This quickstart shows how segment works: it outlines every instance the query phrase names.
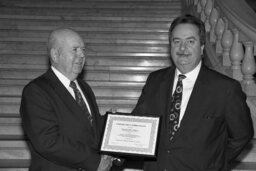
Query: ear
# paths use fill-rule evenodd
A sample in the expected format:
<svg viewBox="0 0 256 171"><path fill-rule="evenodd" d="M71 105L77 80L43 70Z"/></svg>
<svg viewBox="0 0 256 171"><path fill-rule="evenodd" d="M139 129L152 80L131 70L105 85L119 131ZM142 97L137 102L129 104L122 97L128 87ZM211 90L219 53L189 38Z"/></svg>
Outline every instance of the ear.
<svg viewBox="0 0 256 171"><path fill-rule="evenodd" d="M203 55L203 53L205 45L201 45L201 55Z"/></svg>
<svg viewBox="0 0 256 171"><path fill-rule="evenodd" d="M54 63L57 63L59 54L57 49L56 48L52 48L50 51L50 55L51 59Z"/></svg>

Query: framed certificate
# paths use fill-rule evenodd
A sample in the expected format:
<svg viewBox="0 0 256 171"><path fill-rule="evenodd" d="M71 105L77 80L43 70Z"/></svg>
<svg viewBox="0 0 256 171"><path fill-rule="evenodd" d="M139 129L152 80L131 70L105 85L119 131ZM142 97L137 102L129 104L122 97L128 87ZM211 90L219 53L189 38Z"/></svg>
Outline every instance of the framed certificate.
<svg viewBox="0 0 256 171"><path fill-rule="evenodd" d="M105 127L101 143L100 150L102 152L115 154L120 155L138 156L151 157L156 157L157 144L159 128L160 121L160 117L156 116L139 116L124 114L116 113L114 114L110 112L107 116Z"/></svg>

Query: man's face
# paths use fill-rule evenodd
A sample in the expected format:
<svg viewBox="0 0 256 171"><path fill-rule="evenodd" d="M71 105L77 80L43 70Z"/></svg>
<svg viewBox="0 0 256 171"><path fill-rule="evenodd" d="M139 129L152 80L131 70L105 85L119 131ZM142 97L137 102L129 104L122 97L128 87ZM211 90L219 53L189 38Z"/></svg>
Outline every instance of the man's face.
<svg viewBox="0 0 256 171"><path fill-rule="evenodd" d="M60 43L58 57L58 59L55 67L68 78L71 80L72 80L76 79L83 69L85 62L85 50L84 43L81 37L75 34L69 34L71 35L67 35Z"/></svg>
<svg viewBox="0 0 256 171"><path fill-rule="evenodd" d="M201 56L203 53L203 49L204 47L200 42L199 30L195 25L191 24L178 24L173 30L171 34L171 38L170 42L171 46L171 56L174 63L179 70L184 74L189 72L193 70L199 63L202 57Z"/></svg>

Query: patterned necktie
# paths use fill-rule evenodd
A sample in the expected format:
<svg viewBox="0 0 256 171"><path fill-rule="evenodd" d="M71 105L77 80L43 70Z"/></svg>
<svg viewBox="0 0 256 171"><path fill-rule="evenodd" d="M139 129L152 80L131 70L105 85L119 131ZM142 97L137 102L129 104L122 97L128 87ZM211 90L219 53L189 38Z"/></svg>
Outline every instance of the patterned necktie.
<svg viewBox="0 0 256 171"><path fill-rule="evenodd" d="M91 125L92 125L93 120L91 115L88 110L86 105L82 97L81 93L77 87L75 83L76 82L71 81L70 83L70 87L73 89L75 96L76 101L82 109L88 116L87 116L89 120Z"/></svg>
<svg viewBox="0 0 256 171"><path fill-rule="evenodd" d="M178 125L179 123L180 108L181 104L182 98L183 85L182 80L186 78L186 76L181 74L180 74L178 78L177 85L171 100L171 112L169 116L170 126L170 141L172 141L174 137L174 136L177 131L179 127Z"/></svg>

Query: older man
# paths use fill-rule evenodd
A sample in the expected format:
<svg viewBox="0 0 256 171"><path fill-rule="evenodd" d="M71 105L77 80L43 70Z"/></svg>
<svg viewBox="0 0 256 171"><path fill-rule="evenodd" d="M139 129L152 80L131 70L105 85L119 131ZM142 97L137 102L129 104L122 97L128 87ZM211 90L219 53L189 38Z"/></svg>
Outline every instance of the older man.
<svg viewBox="0 0 256 171"><path fill-rule="evenodd" d="M83 69L86 59L84 42L80 35L76 32L70 29L57 29L50 34L48 42L48 50L50 58L51 67L48 71L39 77L31 81L23 90L20 111L23 123L24 130L28 138L32 156L31 162L30 171L73 171L77 170L94 171L102 171L109 170L112 164L112 157L104 155L99 155L97 151L102 121L95 98L95 96L88 84L77 77Z"/></svg>

